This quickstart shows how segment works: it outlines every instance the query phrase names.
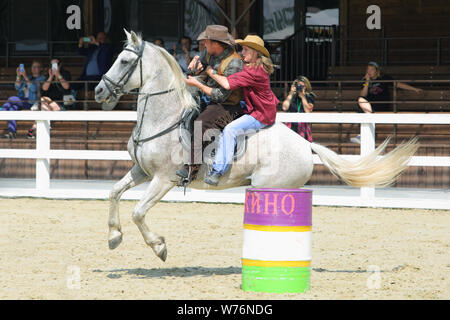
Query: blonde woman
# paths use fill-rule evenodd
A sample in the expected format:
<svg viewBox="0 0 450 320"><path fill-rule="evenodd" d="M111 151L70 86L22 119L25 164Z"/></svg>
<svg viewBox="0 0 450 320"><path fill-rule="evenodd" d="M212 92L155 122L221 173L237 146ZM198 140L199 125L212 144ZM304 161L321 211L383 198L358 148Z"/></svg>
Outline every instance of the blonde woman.
<svg viewBox="0 0 450 320"><path fill-rule="evenodd" d="M244 93L246 108L244 115L228 124L224 129L219 143L214 161L212 170L205 179L205 183L212 185L217 185L220 177L228 171L233 158L236 141L237 136L249 130L258 130L274 123L276 118L276 109L279 102L270 87L270 74L273 73L273 67L268 50L264 46L264 41L259 37L255 35L249 35L243 40L237 39L236 42L242 46L242 54L245 65L242 71L231 75L227 77L219 75L212 68L208 67L206 71L208 75L216 81L221 86L227 90L233 90L238 88L242 88Z"/></svg>
<svg viewBox="0 0 450 320"><path fill-rule="evenodd" d="M284 101L282 105L282 110L287 112L300 113L309 113L313 111L315 100L315 95L312 91L312 87L310 83L309 79L304 76L301 76L292 83L291 89L288 95ZM285 123L287 126L297 133L310 142L312 142L312 134L310 126L308 123Z"/></svg>

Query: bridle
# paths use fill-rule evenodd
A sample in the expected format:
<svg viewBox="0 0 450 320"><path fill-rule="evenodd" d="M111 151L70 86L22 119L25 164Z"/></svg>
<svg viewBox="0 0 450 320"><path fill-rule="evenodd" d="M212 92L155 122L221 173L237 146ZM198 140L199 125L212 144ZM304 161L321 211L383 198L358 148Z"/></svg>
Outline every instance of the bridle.
<svg viewBox="0 0 450 320"><path fill-rule="evenodd" d="M116 82L110 78L105 75L102 76L102 80L104 81L106 87L111 95L115 98L119 95L127 93L123 91L123 87L127 84L130 78L139 64L140 68L140 84L139 88L141 88L143 84L142 62L142 58L145 47L145 41L142 41L140 48L136 50L129 48L124 48L124 50L132 52L138 56L129 67L128 69L118 82Z"/></svg>
<svg viewBox="0 0 450 320"><path fill-rule="evenodd" d="M129 48L124 48L123 51L129 51L137 55L137 57L129 67L123 76L117 82L105 75L102 76L102 80L103 80L107 89L112 96L116 98L120 95L127 94L144 95L148 97L153 96L159 95L167 93L174 91L174 89L171 89L153 93L149 93L131 92L132 91L125 92L123 89L128 82L138 65L139 63L140 75L140 83L139 88L142 88L143 83L143 79L142 58L146 43L145 41L142 41L140 48L136 50Z"/></svg>

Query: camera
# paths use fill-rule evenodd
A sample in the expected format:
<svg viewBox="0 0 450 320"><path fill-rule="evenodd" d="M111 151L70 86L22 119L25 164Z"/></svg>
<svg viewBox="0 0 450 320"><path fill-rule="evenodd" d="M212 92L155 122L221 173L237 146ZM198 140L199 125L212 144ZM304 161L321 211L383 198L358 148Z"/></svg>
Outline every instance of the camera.
<svg viewBox="0 0 450 320"><path fill-rule="evenodd" d="M296 85L296 89L298 92L302 92L304 88L304 85L303 85L299 83L297 84Z"/></svg>

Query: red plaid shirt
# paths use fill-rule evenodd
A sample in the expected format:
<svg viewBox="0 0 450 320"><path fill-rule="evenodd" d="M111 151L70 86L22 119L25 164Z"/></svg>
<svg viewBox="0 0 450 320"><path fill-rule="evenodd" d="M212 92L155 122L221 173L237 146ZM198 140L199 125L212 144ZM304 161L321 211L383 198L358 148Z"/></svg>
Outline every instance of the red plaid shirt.
<svg viewBox="0 0 450 320"><path fill-rule="evenodd" d="M262 123L268 125L274 124L276 118L277 106L279 101L271 90L269 74L264 71L263 67L259 66L257 68L245 66L242 71L233 74L227 77L231 90L234 90L238 88L243 88L247 109L247 113Z"/></svg>

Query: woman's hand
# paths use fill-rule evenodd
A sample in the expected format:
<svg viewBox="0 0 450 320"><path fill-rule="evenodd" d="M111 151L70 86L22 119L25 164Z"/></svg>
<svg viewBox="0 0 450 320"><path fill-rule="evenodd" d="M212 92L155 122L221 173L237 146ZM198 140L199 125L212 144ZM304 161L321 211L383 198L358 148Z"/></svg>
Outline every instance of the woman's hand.
<svg viewBox="0 0 450 320"><path fill-rule="evenodd" d="M50 81L51 80L51 78L52 80L55 75L55 71L51 68L48 70L49 76Z"/></svg>
<svg viewBox="0 0 450 320"><path fill-rule="evenodd" d="M299 96L300 98L304 98L306 94L306 89L304 86L301 92L299 92Z"/></svg>
<svg viewBox="0 0 450 320"><path fill-rule="evenodd" d="M21 73L23 77L27 83L30 82L29 78L28 77L25 68L24 71Z"/></svg>
<svg viewBox="0 0 450 320"><path fill-rule="evenodd" d="M25 68L23 72L20 71L20 68L17 68L16 71L17 77L23 76L25 79L27 75L25 70Z"/></svg>
<svg viewBox="0 0 450 320"><path fill-rule="evenodd" d="M194 86L198 88L202 91L207 95L211 96L213 89L213 88L207 86L201 83L197 78L190 76L189 75L187 79L185 79L186 84L190 86Z"/></svg>
<svg viewBox="0 0 450 320"><path fill-rule="evenodd" d="M423 94L423 90L419 88L415 88L415 92L418 94Z"/></svg>
<svg viewBox="0 0 450 320"><path fill-rule="evenodd" d="M190 76L189 75L187 79L185 79L186 84L190 86L197 86L197 88L200 84L200 82L194 77Z"/></svg>
<svg viewBox="0 0 450 320"><path fill-rule="evenodd" d="M55 75L58 79L61 75L59 66L58 69L54 70L53 69L54 77Z"/></svg>
<svg viewBox="0 0 450 320"><path fill-rule="evenodd" d="M292 94L296 92L296 85L292 85L290 91L291 95Z"/></svg>

